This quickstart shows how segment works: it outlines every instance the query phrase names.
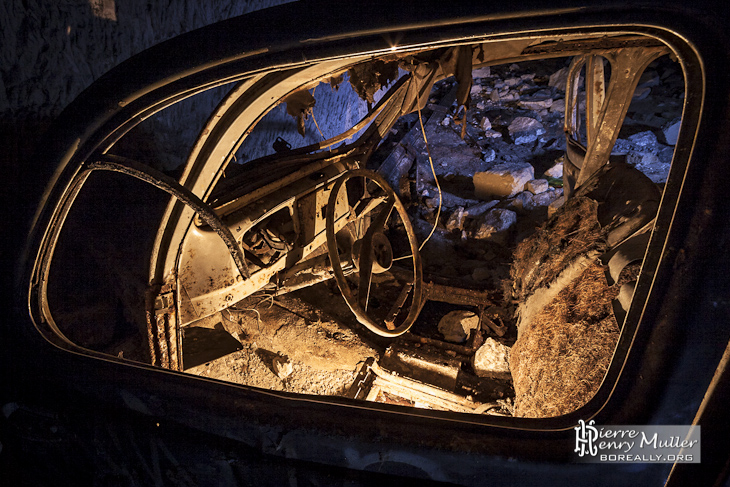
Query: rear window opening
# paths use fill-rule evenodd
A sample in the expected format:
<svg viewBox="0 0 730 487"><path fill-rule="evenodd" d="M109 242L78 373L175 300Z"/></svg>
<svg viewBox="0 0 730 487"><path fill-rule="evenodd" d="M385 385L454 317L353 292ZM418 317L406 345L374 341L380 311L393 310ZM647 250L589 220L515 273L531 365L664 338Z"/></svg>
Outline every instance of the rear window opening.
<svg viewBox="0 0 730 487"><path fill-rule="evenodd" d="M466 111L457 101L465 79L451 76L435 83L423 108L398 118L358 165L378 175L360 173L338 186L339 175L354 168L348 152L365 126L331 148L298 153L296 149L335 135L318 132L345 120L342 133L364 117L398 81L389 78L371 89L378 99L355 99L349 70L335 91L329 78L309 92L319 105L298 119L286 114L287 104L279 104L255 127L248 142L232 151L233 160L207 200L241 247L249 276L239 274L219 236L200 218L193 219L177 257L177 276L149 287L150 258L168 195L142 182L116 173L93 171L83 186L62 228L49 272L47 303L57 331L71 343L94 352L183 371L188 374L257 388L462 413L539 418L567 414L586 404L602 384L624 325L670 169L683 109L685 90L682 67L665 52L634 65L636 86L622 97L607 90L622 59L613 52L538 59L473 68ZM586 176L581 169L595 163L601 136L611 141L608 160ZM626 103L626 115L614 122L600 111L608 103ZM378 334L356 317L359 311L383 329ZM353 113L339 113L341 99L350 100ZM330 149L337 157L314 168ZM361 250L363 242L375 249L369 257ZM251 154L264 157L245 165Z"/></svg>

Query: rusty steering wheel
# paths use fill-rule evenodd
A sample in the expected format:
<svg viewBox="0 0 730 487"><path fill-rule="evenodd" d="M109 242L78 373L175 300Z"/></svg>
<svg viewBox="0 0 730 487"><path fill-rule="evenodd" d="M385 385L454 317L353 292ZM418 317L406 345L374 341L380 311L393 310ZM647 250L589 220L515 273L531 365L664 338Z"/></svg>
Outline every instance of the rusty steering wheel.
<svg viewBox="0 0 730 487"><path fill-rule="evenodd" d="M326 211L326 232L328 252L335 279L345 300L359 322L376 334L386 337L396 337L406 332L416 320L423 304L423 286L422 267L416 236L404 206L384 178L375 172L364 169L355 169L344 173L335 183L330 194ZM371 295L372 288L378 286L389 289L393 304L386 310L380 305L378 311L374 310ZM406 234L409 245L400 247L404 256L394 258L390 237L395 227ZM394 260L409 261L408 268L398 272L389 272ZM335 231L336 221L346 226L339 233L346 233L344 238ZM374 278L390 280L385 284L373 283Z"/></svg>

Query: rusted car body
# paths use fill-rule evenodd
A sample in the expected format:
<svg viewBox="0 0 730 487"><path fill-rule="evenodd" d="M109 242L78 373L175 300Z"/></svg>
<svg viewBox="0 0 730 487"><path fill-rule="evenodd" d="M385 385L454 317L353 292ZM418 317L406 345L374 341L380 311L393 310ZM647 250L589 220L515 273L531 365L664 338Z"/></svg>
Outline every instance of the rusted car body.
<svg viewBox="0 0 730 487"><path fill-rule="evenodd" d="M130 59L92 85L66 110L37 158L54 171L28 230L27 244L18 259L12 315L4 324L3 438L24 471L44 457L55 459L36 478L45 481L55 474L74 483L116 479L130 485L247 484L280 485L285 478L313 479L326 485L396 480L403 476L468 485L512 485L535 480L562 485L568 482L613 485L624 481L678 485L695 475L708 484L726 477L727 428L716 421L727 393L727 302L728 226L722 215L729 202L722 185L728 181L728 41L721 24L705 11L670 2L646 7L523 4L519 7L480 5L420 5L384 18L376 14L386 5L353 5L338 10L319 2L301 2L216 24L171 40ZM408 331L432 290L424 282L416 238L403 205L382 176L363 169L374 149L400 116L425 107L432 83L453 74L460 83L459 105L465 105L468 83L460 70L527 60L573 56L566 92L566 194L570 195L606 165L641 73L654 59L670 53L682 65L686 87L682 123L672 165L650 238L644 245L642 273L623 312L623 330L602 386L590 401L573 413L546 419L470 415L367 403L348 398L304 396L221 383L181 374L183 328L262 289L284 292L334 277L356 319L374 333L392 338ZM150 365L87 350L67 338L55 322L47 297L54 250L75 199L92 173L113 171L149 183L171 196L157 231L150 262L146 304ZM264 114L283 100L357 66L406 60L413 66L351 130L321 143L264 158L224 176L241 144ZM703 428L703 466L644 465L640 470L624 465L573 465L574 427L579 419L593 419L600 424L701 424ZM232 82L237 83L211 116L177 179L115 153L114 144L145 118L196 93ZM407 277L398 277L387 315L374 318L367 305L373 273L387 273L393 264L393 246L383 230L391 216L401 219ZM583 120L577 91L582 68L587 84ZM84 469L71 469L72 450L76 450ZM353 191L346 184L361 179L365 182ZM612 73L606 86L603 58ZM345 240L348 225L359 228ZM361 131L353 141L334 147Z"/></svg>

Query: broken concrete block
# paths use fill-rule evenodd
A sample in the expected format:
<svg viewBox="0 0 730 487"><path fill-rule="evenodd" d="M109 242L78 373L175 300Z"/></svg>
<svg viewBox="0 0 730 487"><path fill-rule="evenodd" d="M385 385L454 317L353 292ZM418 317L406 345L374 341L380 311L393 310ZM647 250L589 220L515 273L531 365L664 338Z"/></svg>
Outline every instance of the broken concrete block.
<svg viewBox="0 0 730 487"><path fill-rule="evenodd" d="M499 164L484 172L478 172L474 174L473 181L477 198L485 200L490 200L496 198L506 198L511 197L523 190L526 183L534 178L534 167L528 163L519 162L515 163L507 163Z"/></svg>
<svg viewBox="0 0 730 487"><path fill-rule="evenodd" d="M561 161L562 162L558 162L545 172L545 176L553 178L562 178L563 176L563 162Z"/></svg>
<svg viewBox="0 0 730 487"><path fill-rule="evenodd" d="M526 182L526 189L532 193L532 194L537 195L548 191L549 185L547 180L543 179L536 179Z"/></svg>
<svg viewBox="0 0 730 487"><path fill-rule="evenodd" d="M473 358L472 363L475 373L480 377L486 377L498 379L511 380L511 373L509 367L509 358L510 348L497 341L490 337L488 337L480 348L476 352Z"/></svg>
<svg viewBox="0 0 730 487"><path fill-rule="evenodd" d="M524 144L534 142L538 136L544 134L545 130L542 124L534 118L526 117L516 117L509 126L508 129L510 135L515 144Z"/></svg>
<svg viewBox="0 0 730 487"><path fill-rule="evenodd" d="M455 310L445 315L439 322L438 327L438 331L443 335L445 340L454 343L461 343L465 342L471 330L476 329L479 325L479 317L473 312L465 310Z"/></svg>
<svg viewBox="0 0 730 487"><path fill-rule="evenodd" d="M506 245L510 237L511 230L517 221L517 215L514 211L503 209L492 209L477 220L475 228L471 234L472 238L486 240L502 245Z"/></svg>
<svg viewBox="0 0 730 487"><path fill-rule="evenodd" d="M548 85L559 89L565 91L568 77L569 69L568 67L564 67L552 74L549 78Z"/></svg>
<svg viewBox="0 0 730 487"><path fill-rule="evenodd" d="M677 139L681 122L681 118L672 121L665 125L662 129L662 133L667 144L672 146L676 144Z"/></svg>

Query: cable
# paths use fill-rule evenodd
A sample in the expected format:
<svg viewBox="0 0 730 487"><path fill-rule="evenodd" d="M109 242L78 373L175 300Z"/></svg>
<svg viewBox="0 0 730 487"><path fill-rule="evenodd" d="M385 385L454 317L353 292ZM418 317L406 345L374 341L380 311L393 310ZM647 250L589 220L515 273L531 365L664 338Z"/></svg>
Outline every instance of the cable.
<svg viewBox="0 0 730 487"><path fill-rule="evenodd" d="M425 240L421 244L418 250L421 251L433 234L437 226L442 208L442 191L435 172L435 169L423 123L422 118L421 111L419 108L418 113L420 126L424 141L427 151L430 165L435 182L438 190L439 198L439 203L435 220L431 231ZM411 258L412 254L407 255L392 259L395 261Z"/></svg>
<svg viewBox="0 0 730 487"><path fill-rule="evenodd" d="M427 238L424 240L419 248L419 253L433 234L438 223L442 207L442 191L436 174L425 130L422 119L421 110L419 107L418 113L419 121L424 141L427 151L430 165L435 182L438 190L439 198L439 204L434 224Z"/></svg>

